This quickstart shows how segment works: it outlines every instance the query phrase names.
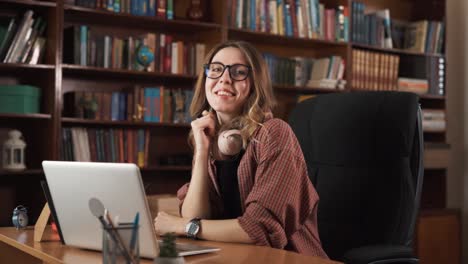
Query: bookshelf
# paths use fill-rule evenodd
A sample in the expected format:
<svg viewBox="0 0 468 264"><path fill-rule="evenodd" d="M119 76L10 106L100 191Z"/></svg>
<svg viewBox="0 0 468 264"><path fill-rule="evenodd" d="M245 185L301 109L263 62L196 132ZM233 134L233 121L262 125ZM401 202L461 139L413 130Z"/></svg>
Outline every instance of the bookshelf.
<svg viewBox="0 0 468 264"><path fill-rule="evenodd" d="M403 49L393 48L386 48L363 44L353 43L352 46L354 48L376 51L395 54L406 55L412 55L430 57L444 57L444 55L443 54L431 53L422 53Z"/></svg>
<svg viewBox="0 0 468 264"><path fill-rule="evenodd" d="M46 43L42 60L37 64L11 63L0 63L0 85L13 84L30 84L41 88L40 114L10 114L0 113L0 129L16 128L23 132L27 143L27 171L11 173L0 169L0 200L6 201L0 205L0 226L10 225L11 210L18 204L28 204L32 220L36 219L44 201L39 181L44 178L40 162L47 159L58 160L62 159L63 139L63 129L77 127L89 129L122 130L147 130L150 136L147 157L148 162L141 170L148 194L174 193L181 184L189 180L191 167L185 163L190 152L186 138L190 127L189 123L157 122L147 122L131 120L92 120L65 115L62 110L66 106L64 95L70 92L98 92L102 93L123 92L136 85L143 87L162 86L166 89L191 90L196 79L194 74L168 72L160 69L149 72L121 67L98 67L64 60L64 55L71 50L66 33L68 27L86 25L93 34L106 34L122 38L150 33L172 35L173 39L189 43L203 43L206 47L206 52L216 43L227 40L244 40L253 43L261 52L281 58L321 58L338 55L344 62L344 89L331 89L307 84L275 83L274 88L280 105L274 112L276 116L286 119L300 95L316 95L328 93L354 92L362 90L373 90L372 81L379 90L379 82L391 83L396 86L396 79L390 80L385 71L372 75L369 69L390 67L386 57L426 62L430 60L446 59L443 52L420 52L399 48L390 48L355 41L353 33L358 32L355 21L359 19L353 8L355 1L349 0L322 1L324 10L338 10L339 5L345 7L348 27L346 40L337 40L326 37L320 38L290 34L281 35L263 32L260 26L252 31L252 24L238 25L234 17L236 9L231 6L241 0L221 1L202 1L205 15L201 22L190 20L185 16L191 0L174 1L173 11L176 19L171 20L157 16L141 16L123 12L118 13L96 8L75 5L73 0L42 1L36 0L0 0L0 17L12 17L31 9L48 23L44 35ZM445 129L425 131L425 178L416 248L419 255L424 256L421 263L433 263L426 248L431 245L423 239L432 235L431 230L438 229L431 220L434 215L450 222L450 229L457 226L459 217L457 211L446 208L446 187L448 148ZM445 21L445 0L435 0L428 3L421 0L360 0L365 6L365 14L384 9L389 9L391 19L408 21L425 20ZM429 93L420 95L422 108L446 111L446 97L449 87L445 87L443 94ZM448 259L460 254L455 247L446 249L444 253ZM370 60L362 63L354 55L356 50ZM290 4L296 1L283 1ZM381 89L392 89L388 86Z"/></svg>

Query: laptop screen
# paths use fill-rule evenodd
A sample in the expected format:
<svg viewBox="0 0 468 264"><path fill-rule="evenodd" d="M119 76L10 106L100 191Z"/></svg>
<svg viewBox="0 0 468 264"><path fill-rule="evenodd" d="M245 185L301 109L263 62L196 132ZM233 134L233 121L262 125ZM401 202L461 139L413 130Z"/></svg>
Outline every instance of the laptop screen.
<svg viewBox="0 0 468 264"><path fill-rule="evenodd" d="M70 162L56 161L42 161L43 168L56 214L65 244L89 249L102 250L102 228L100 222L90 211L88 203L91 198L98 198L113 217L118 216L119 222L132 222L136 213L139 212L140 216L139 241L140 249L140 256L152 258L158 255L159 249L142 181L139 169L135 164L121 163Z"/></svg>

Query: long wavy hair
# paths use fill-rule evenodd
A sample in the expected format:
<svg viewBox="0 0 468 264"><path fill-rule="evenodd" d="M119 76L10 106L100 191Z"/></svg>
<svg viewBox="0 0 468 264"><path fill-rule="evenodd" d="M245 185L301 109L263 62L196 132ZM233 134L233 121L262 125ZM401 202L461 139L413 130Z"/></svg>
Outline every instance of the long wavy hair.
<svg viewBox="0 0 468 264"><path fill-rule="evenodd" d="M217 124L217 131L218 133L228 129L240 129L243 141L243 147L246 147L256 129L264 122L267 116L271 116L271 111L276 105L276 100L274 96L269 72L265 61L260 53L254 46L247 42L243 41L228 41L218 44L212 48L205 57L204 64L210 63L215 55L221 50L225 48L231 47L239 49L244 55L251 70L248 79L251 83L250 93L246 100L241 113L238 117L234 119L228 124ZM210 110L211 108L206 97L205 88L205 84L206 78L204 70L200 70L196 84L193 97L190 108L190 112L192 119L199 118L204 110ZM188 138L189 142L192 147L194 146L193 132L191 130Z"/></svg>

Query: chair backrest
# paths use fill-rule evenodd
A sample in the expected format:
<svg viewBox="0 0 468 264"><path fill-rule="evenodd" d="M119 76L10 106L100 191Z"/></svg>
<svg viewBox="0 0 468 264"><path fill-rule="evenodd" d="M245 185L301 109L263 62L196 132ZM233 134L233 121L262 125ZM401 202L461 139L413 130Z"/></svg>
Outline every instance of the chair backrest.
<svg viewBox="0 0 468 264"><path fill-rule="evenodd" d="M323 248L332 259L340 260L347 250L364 246L380 244L387 244L411 246L420 198L423 176L423 142L418 97L412 93L392 92L354 92L350 93L321 95L298 104L290 115L289 122L299 141L307 163L309 176L320 197L318 209L318 228Z"/></svg>

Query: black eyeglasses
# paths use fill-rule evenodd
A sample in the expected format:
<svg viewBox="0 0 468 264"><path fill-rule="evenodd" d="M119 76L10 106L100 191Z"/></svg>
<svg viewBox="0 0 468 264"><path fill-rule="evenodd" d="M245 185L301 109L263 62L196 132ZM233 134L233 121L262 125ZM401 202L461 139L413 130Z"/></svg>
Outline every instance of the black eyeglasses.
<svg viewBox="0 0 468 264"><path fill-rule="evenodd" d="M226 69L227 68L229 68L229 74L231 79L238 81L242 81L246 79L248 77L251 67L246 65L240 64L225 65L221 63L217 62L213 62L215 63L204 64L205 73L206 77L212 79L217 79L221 77Z"/></svg>

